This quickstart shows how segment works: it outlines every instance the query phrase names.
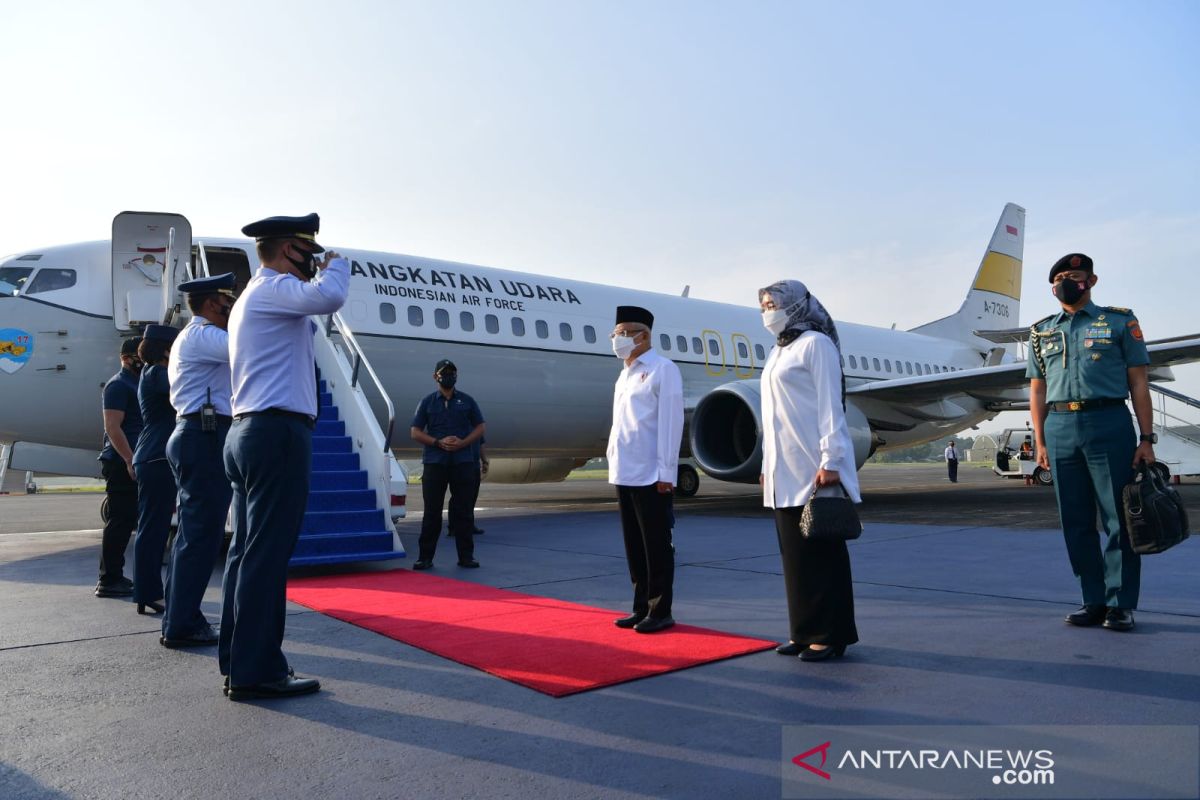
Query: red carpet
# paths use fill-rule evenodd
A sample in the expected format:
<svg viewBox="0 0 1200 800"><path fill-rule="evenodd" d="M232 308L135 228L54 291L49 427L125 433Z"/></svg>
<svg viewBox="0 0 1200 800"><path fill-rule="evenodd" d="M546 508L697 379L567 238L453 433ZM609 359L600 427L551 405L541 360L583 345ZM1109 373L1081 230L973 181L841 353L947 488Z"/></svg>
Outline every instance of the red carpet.
<svg viewBox="0 0 1200 800"><path fill-rule="evenodd" d="M681 624L661 633L644 635L614 627L613 622L621 613L401 569L385 572L325 576L288 581L288 600L303 606L547 694L558 697L771 648L775 643Z"/></svg>

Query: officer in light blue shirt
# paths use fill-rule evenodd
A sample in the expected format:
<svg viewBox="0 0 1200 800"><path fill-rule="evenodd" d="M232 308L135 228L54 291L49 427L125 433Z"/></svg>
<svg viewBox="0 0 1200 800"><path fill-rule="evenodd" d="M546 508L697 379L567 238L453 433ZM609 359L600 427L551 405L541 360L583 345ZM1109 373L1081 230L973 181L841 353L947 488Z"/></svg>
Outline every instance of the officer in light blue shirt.
<svg viewBox="0 0 1200 800"><path fill-rule="evenodd" d="M166 585L166 606L160 643L171 648L216 645L217 635L200 607L222 543L232 490L224 471L223 448L232 422L228 332L228 320L234 304L234 275L227 274L184 282L179 287L193 316L176 339L168 369L172 404L178 413L175 428L167 445L167 456L179 486L178 523Z"/></svg>
<svg viewBox="0 0 1200 800"><path fill-rule="evenodd" d="M234 532L225 569L218 661L232 700L280 698L319 691L317 679L295 679L281 648L285 625L285 590L287 566L297 541L307 504L312 453L312 430L318 413L313 338L316 327L308 315L335 313L348 298L349 262L332 251L318 264L315 255L326 251L316 241L318 214L301 217L271 217L243 227L243 234L255 238L261 266L246 287L231 313L229 329L233 423L225 445L225 471L233 485Z"/></svg>
<svg viewBox="0 0 1200 800"><path fill-rule="evenodd" d="M1148 387L1148 354L1139 322L1129 308L1095 306L1090 291L1097 281L1091 257L1075 252L1060 258L1049 271L1052 290L1063 310L1032 324L1027 372L1039 466L1052 472L1069 559L1082 590L1083 606L1065 618L1068 624L1131 631L1140 591L1140 558L1132 549L1123 521L1121 493L1133 477L1135 464L1154 462L1151 400ZM1139 441L1125 399L1130 398L1141 434ZM1097 509L1104 534L1098 538Z"/></svg>

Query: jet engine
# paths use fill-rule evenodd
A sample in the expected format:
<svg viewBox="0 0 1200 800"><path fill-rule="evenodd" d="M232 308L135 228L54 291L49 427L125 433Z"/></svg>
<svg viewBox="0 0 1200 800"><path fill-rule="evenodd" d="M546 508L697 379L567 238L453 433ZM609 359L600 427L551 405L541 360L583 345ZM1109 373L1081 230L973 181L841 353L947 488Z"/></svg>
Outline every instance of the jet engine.
<svg viewBox="0 0 1200 800"><path fill-rule="evenodd" d="M708 474L717 479L733 482L756 483L761 472L762 458L762 432L760 384L758 380L743 380L722 385L712 390L699 401L691 416L690 439L692 455L699 466ZM847 401L846 419L853 445L856 468L860 468L880 444L865 415L852 401Z"/></svg>

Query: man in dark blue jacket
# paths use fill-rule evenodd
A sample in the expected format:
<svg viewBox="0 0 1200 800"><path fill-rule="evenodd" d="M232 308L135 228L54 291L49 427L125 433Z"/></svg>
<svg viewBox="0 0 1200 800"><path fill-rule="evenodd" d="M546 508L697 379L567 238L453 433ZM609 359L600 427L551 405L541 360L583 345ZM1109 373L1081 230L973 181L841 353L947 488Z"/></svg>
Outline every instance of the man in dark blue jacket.
<svg viewBox="0 0 1200 800"><path fill-rule="evenodd" d="M105 384L102 397L104 435L103 448L98 458L102 463L102 474L106 483L107 518L103 529L98 583L94 592L97 597L125 597L133 594L133 582L123 575L126 548L137 523L137 486L133 465L133 444L137 442L143 425L137 393L139 376L143 365L137 354L141 336L123 340L120 350L121 370Z"/></svg>

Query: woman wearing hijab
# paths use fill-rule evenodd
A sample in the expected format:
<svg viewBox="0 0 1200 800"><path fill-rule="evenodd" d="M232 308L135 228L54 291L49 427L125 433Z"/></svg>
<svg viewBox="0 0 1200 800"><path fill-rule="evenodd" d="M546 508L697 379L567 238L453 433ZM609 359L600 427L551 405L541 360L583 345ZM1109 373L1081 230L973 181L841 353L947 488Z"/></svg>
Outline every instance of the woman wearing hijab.
<svg viewBox="0 0 1200 800"><path fill-rule="evenodd" d="M849 554L845 541L803 539L799 524L803 507L819 488L841 486L855 503L861 503L853 447L844 416L844 378L840 363L840 343L834 323L821 303L797 280L778 282L759 291L764 326L778 338L761 374L764 506L774 509L789 612L790 640L776 649L781 655L798 655L803 661L823 661L843 655L847 646L857 642Z"/></svg>
<svg viewBox="0 0 1200 800"><path fill-rule="evenodd" d="M176 425L176 413L170 403L167 367L171 347L179 329L160 325L148 325L137 352L145 364L139 381L138 398L144 424L134 452L133 463L138 485L138 521L134 549L134 581L133 598L138 614L163 613L165 609L162 576L162 561L177 493L175 479L166 456L166 444Z"/></svg>

